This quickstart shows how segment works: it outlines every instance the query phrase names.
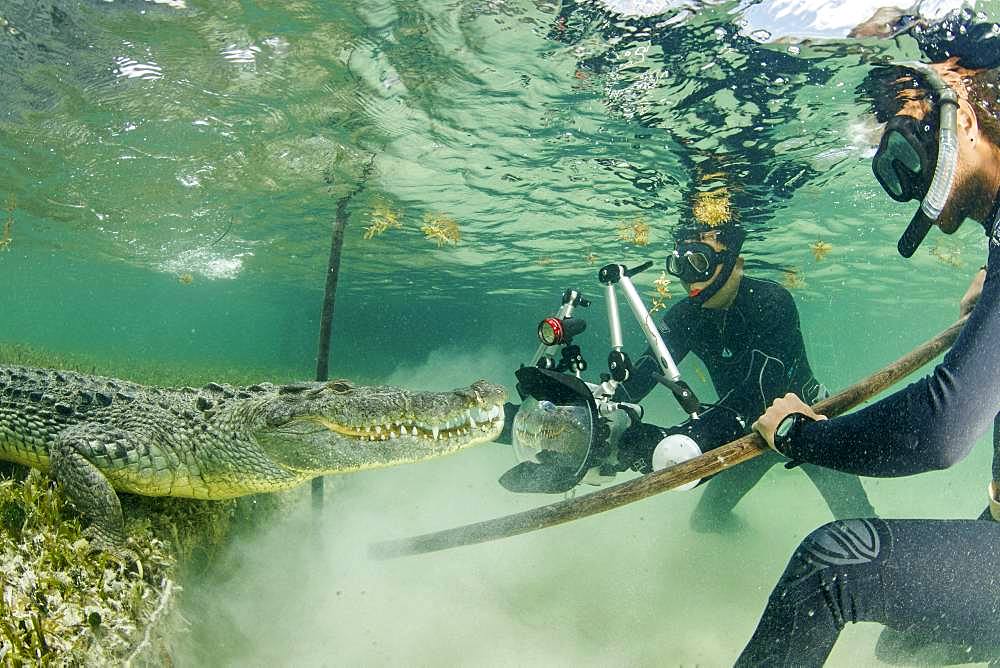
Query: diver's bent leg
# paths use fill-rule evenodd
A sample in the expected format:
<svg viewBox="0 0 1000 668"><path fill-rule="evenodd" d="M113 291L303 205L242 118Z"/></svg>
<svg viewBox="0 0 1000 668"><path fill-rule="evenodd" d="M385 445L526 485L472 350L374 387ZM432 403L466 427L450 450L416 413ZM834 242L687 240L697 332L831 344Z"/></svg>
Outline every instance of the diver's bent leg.
<svg viewBox="0 0 1000 668"><path fill-rule="evenodd" d="M1000 647L1000 523L975 520L899 520L861 519L831 522L810 534L800 545L770 597L758 627L737 662L737 666L821 666L832 649L846 622L875 621L900 630L922 633L929 641Z"/></svg>
<svg viewBox="0 0 1000 668"><path fill-rule="evenodd" d="M928 641L920 631L901 631L887 626L882 629L874 650L875 657L883 664L905 666L947 666L974 663L988 663L993 667L1000 656L996 647L986 647L978 645L936 642Z"/></svg>
<svg viewBox="0 0 1000 668"><path fill-rule="evenodd" d="M695 531L719 531L725 529L727 523L732 521L730 514L734 507L767 472L773 466L781 461L779 456L771 452L767 452L755 458L730 469L724 470L705 483L705 488L692 515L690 522Z"/></svg>
<svg viewBox="0 0 1000 668"><path fill-rule="evenodd" d="M810 479L822 496L836 519L875 517L876 513L858 476L811 464L803 464L801 468Z"/></svg>
<svg viewBox="0 0 1000 668"><path fill-rule="evenodd" d="M856 615L866 601L880 599L882 586L878 567L886 554L891 554L891 534L880 525L868 520L849 520L830 523L819 528L806 537L795 551L778 584L772 592L756 630L735 666L822 666L846 621L857 621Z"/></svg>
<svg viewBox="0 0 1000 668"><path fill-rule="evenodd" d="M996 648L984 647L976 645L944 643L930 641L919 631L899 630L886 626L880 634L875 649L875 656L883 663L908 666L917 664L938 665L956 665L966 663L986 663L996 656ZM991 521L992 517L988 506L977 519Z"/></svg>

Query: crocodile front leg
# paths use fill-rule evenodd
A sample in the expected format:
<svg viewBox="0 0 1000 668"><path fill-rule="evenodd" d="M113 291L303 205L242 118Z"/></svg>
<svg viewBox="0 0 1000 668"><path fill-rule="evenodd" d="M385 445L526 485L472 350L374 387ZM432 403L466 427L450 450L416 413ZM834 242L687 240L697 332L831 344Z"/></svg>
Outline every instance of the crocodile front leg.
<svg viewBox="0 0 1000 668"><path fill-rule="evenodd" d="M91 523L88 532L92 537L92 547L96 550L120 551L124 549L125 539L123 516L120 501L110 482L92 461L107 457L107 445L118 441L120 437L109 440L109 429L101 425L79 425L66 430L57 437L50 451L50 471L52 476L61 486L70 501Z"/></svg>

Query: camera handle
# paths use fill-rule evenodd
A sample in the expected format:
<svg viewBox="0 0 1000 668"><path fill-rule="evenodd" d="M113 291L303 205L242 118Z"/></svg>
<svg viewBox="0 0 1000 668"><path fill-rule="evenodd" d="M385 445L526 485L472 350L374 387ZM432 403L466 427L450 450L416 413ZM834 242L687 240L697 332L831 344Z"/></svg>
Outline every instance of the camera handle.
<svg viewBox="0 0 1000 668"><path fill-rule="evenodd" d="M657 380L669 388L685 412L694 419L698 416L700 403L694 393L684 381L655 324L631 278L652 266L652 262L648 261L629 270L625 265L611 264L602 267L598 273L598 280L605 286L612 351L609 355L609 369L614 380L622 382L626 381L632 372L631 362L623 350L624 346L616 291L614 286L619 285L631 310L641 328L663 374Z"/></svg>
<svg viewBox="0 0 1000 668"><path fill-rule="evenodd" d="M653 373L652 378L669 389L674 395L684 412L688 413L691 418L698 419L701 405L697 397L684 380L672 380L666 377L661 374Z"/></svg>
<svg viewBox="0 0 1000 668"><path fill-rule="evenodd" d="M583 356L579 346L573 344L562 347L561 359L555 367L556 371L561 372L570 371L579 378L581 373L587 369L587 363Z"/></svg>

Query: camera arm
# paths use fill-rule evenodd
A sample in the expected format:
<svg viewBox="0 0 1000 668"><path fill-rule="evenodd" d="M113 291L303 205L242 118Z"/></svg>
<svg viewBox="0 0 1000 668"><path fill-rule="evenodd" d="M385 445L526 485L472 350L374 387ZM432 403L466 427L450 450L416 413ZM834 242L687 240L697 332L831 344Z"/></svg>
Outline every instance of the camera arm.
<svg viewBox="0 0 1000 668"><path fill-rule="evenodd" d="M619 285L631 310L642 330L663 374L654 374L654 379L669 388L684 411L694 419L698 416L700 402L692 390L681 378L681 374L631 278L652 266L652 262L647 262L628 270L624 265L610 264L599 269L598 279L605 287L612 349L609 355L609 370L614 380L624 383L632 372L631 362L624 350L618 303L615 285Z"/></svg>

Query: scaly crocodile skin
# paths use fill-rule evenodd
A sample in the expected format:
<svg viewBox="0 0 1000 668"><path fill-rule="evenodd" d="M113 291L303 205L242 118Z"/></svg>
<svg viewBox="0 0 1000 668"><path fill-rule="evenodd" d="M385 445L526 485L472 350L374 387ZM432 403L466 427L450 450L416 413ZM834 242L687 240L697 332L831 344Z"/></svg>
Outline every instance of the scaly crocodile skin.
<svg viewBox="0 0 1000 668"><path fill-rule="evenodd" d="M199 389L152 387L104 377L46 369L0 366L0 458L48 471L60 483L75 506L93 521L91 530L102 543L119 546L124 539L120 505L115 490L139 495L218 499L289 489L317 476L422 460L496 438L503 427L504 388L482 381L448 392L424 392L384 386L359 386L343 380L282 385L260 384L240 388L213 383Z"/></svg>

